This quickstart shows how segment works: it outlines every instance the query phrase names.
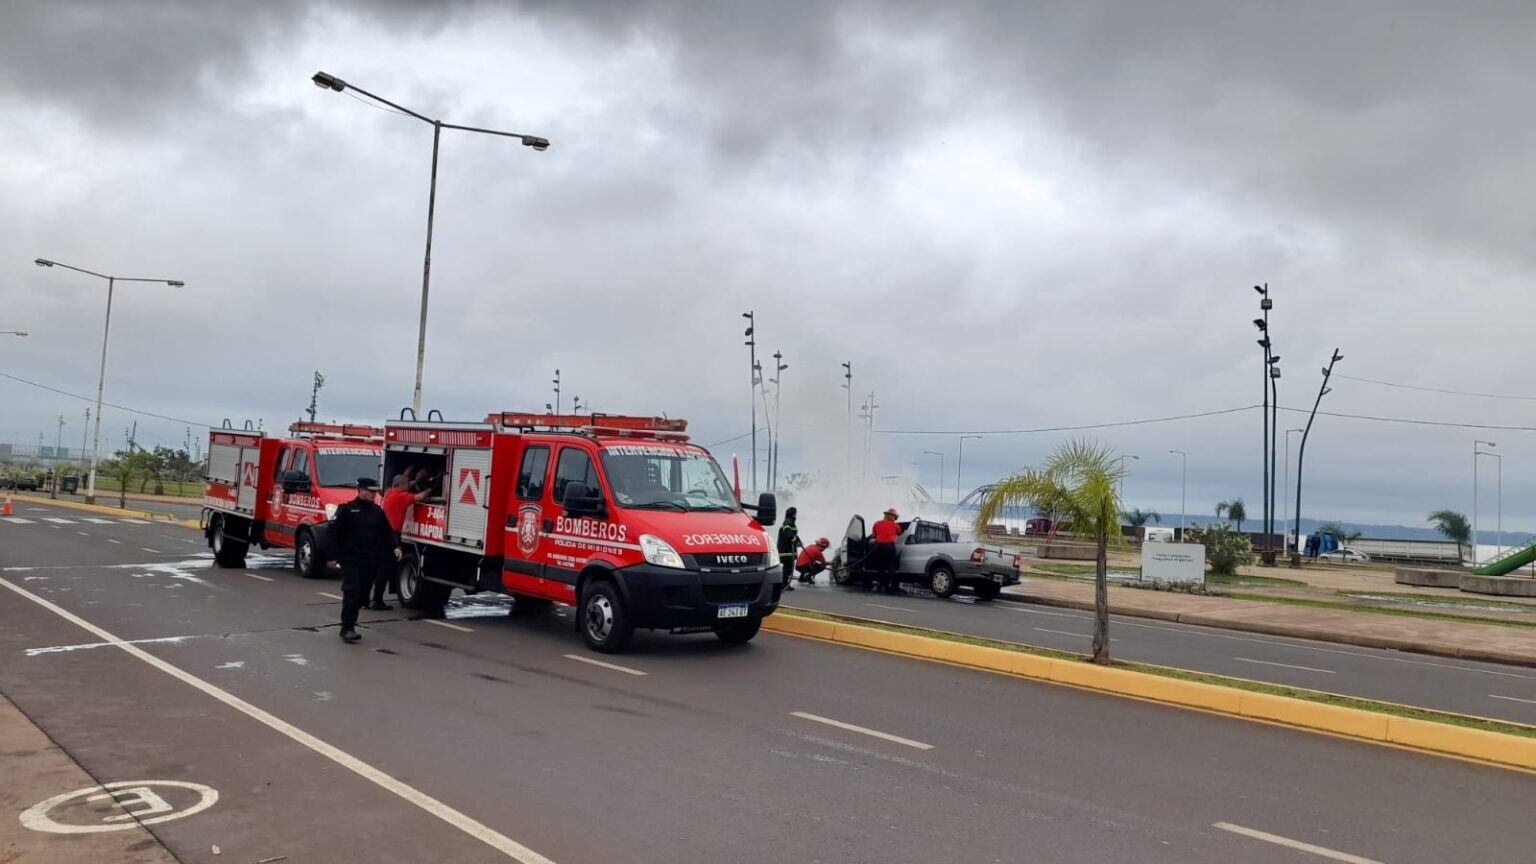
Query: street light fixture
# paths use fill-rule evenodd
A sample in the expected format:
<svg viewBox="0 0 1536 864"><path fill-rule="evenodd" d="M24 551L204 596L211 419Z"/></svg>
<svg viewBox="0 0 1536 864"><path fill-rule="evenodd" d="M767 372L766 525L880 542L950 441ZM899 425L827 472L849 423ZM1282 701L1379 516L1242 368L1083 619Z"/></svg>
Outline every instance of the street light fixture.
<svg viewBox="0 0 1536 864"><path fill-rule="evenodd" d="M1180 450L1170 450L1169 454L1176 454L1181 456L1181 493L1180 532L1179 541L1183 543L1183 537L1185 530L1185 517L1187 496L1187 452Z"/></svg>
<svg viewBox="0 0 1536 864"><path fill-rule="evenodd" d="M94 504L97 472L99 461L101 421L112 302L116 282L162 283L172 287L184 287L184 282L178 280L122 277L104 274L60 262L39 258L34 263L39 266L48 268L60 267L106 280L108 284L107 299L96 403L96 412L89 474L85 503Z"/></svg>
<svg viewBox="0 0 1536 864"><path fill-rule="evenodd" d="M1119 474L1120 492L1123 504L1124 492L1125 466L1125 460L1128 459L1139 461L1139 456L1130 454L1123 454L1118 458L1119 466Z"/></svg>
<svg viewBox="0 0 1536 864"><path fill-rule="evenodd" d="M846 470L851 478L852 453L853 417L852 394L852 380L851 361L841 363L845 371L844 376L844 382L841 386L847 391L847 426L845 438L846 450Z"/></svg>
<svg viewBox="0 0 1536 864"><path fill-rule="evenodd" d="M0 331L0 335L9 335L24 338L30 336L28 331L18 331Z"/></svg>
<svg viewBox="0 0 1536 864"><path fill-rule="evenodd" d="M433 141L423 274L416 371L412 405L414 413L421 413L422 390L433 229L435 210L435 197L440 135L443 128L519 139L523 145L538 151L545 151L549 146L549 141L543 137L448 123L427 117L320 70L311 77L314 84L320 88L337 92L351 90L406 115L430 124L433 128Z"/></svg>

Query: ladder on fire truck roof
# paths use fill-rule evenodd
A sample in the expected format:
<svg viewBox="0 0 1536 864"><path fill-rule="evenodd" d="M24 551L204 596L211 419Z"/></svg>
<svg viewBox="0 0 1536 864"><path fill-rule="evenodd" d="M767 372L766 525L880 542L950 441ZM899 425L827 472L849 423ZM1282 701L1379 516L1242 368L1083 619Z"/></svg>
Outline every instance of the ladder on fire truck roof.
<svg viewBox="0 0 1536 864"><path fill-rule="evenodd" d="M288 429L294 437L339 439L372 442L383 441L384 433L383 429L363 424L340 424L305 421L295 421Z"/></svg>
<svg viewBox="0 0 1536 864"><path fill-rule="evenodd" d="M582 415L544 414L521 412L502 412L489 414L485 420L503 429L517 429L525 431L569 431L595 435L642 438L682 442L688 440L686 433L687 421L683 419L601 414Z"/></svg>

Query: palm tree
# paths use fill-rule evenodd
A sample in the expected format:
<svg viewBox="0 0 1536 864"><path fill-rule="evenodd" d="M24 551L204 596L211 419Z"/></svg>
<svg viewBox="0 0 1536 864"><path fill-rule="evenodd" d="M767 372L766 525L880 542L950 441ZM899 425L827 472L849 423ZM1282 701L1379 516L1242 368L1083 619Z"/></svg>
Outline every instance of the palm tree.
<svg viewBox="0 0 1536 864"><path fill-rule="evenodd" d="M1246 520L1247 516L1244 502L1242 498L1236 498L1231 501L1226 503L1226 510L1228 518L1236 523L1236 529L1240 534L1242 530L1242 524Z"/></svg>
<svg viewBox="0 0 1536 864"><path fill-rule="evenodd" d="M1133 527L1141 527L1146 525L1148 521L1160 523L1161 518L1159 513L1150 510L1144 511L1139 508L1134 508L1121 514L1127 523Z"/></svg>
<svg viewBox="0 0 1536 864"><path fill-rule="evenodd" d="M1089 536L1097 545L1095 587L1095 624L1092 651L1093 662L1106 663L1109 659L1107 572L1107 549L1110 542L1120 542L1118 517L1121 511L1118 488L1121 471L1111 449L1088 440L1072 439L1056 448L1042 468L1027 468L997 483L983 500L976 521L978 532L1006 508L1022 504L1057 513L1064 526L1074 533Z"/></svg>
<svg viewBox="0 0 1536 864"><path fill-rule="evenodd" d="M1330 521L1321 525L1316 531L1321 535L1326 535L1334 537L1342 546L1346 543L1349 533L1340 522Z"/></svg>
<svg viewBox="0 0 1536 864"><path fill-rule="evenodd" d="M1230 506L1230 502L1224 501L1220 501L1215 506L1215 514L1218 519L1224 519L1227 511Z"/></svg>
<svg viewBox="0 0 1536 864"><path fill-rule="evenodd" d="M1457 544L1458 552L1458 560L1462 556L1464 547L1469 544L1471 537L1471 527L1467 518L1464 514L1448 509L1436 510L1427 516L1427 521L1434 524L1435 529L1449 540Z"/></svg>

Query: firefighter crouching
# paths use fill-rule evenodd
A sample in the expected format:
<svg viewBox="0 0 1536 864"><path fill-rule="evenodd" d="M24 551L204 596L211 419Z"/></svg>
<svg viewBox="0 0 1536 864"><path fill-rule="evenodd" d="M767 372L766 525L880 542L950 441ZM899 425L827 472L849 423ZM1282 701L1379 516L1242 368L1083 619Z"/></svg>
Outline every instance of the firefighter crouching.
<svg viewBox="0 0 1536 864"><path fill-rule="evenodd" d="M374 479L365 477L357 480L357 497L339 507L332 521L331 536L342 573L341 639L352 644L361 638L355 629L359 611L368 601L369 590L377 573L402 557L402 551L386 515L374 500L377 483Z"/></svg>
<svg viewBox="0 0 1536 864"><path fill-rule="evenodd" d="M795 568L798 572L798 579L801 583L810 584L814 583L817 574L827 569L827 563L824 556L824 552L830 545L830 540L824 537L819 539L814 543L805 547L795 562Z"/></svg>

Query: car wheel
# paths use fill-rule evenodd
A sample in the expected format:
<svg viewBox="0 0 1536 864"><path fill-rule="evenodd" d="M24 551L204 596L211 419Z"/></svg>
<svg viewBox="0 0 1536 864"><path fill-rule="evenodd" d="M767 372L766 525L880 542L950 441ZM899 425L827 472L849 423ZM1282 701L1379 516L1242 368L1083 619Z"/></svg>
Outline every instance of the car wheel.
<svg viewBox="0 0 1536 864"><path fill-rule="evenodd" d="M584 638L588 646L601 653L617 653L623 651L633 635L633 627L630 622L622 599L615 585L608 581L596 581L589 584L583 596L581 607L581 625Z"/></svg>
<svg viewBox="0 0 1536 864"><path fill-rule="evenodd" d="M746 619L739 620L716 626L714 632L720 640L728 644L744 644L750 641L756 636L760 629L762 621L762 617L750 617Z"/></svg>
<svg viewBox="0 0 1536 864"><path fill-rule="evenodd" d="M229 537L225 528L227 521L226 517L220 516L215 518L211 528L211 544L215 562L220 568L244 568L248 546L246 542Z"/></svg>
<svg viewBox="0 0 1536 864"><path fill-rule="evenodd" d="M933 567L929 574L929 588L938 598L949 598L955 593L956 587L955 574L949 566L940 564Z"/></svg>
<svg viewBox="0 0 1536 864"><path fill-rule="evenodd" d="M835 584L840 586L847 585L851 579L850 568L840 560L834 560L831 570L831 581Z"/></svg>
<svg viewBox="0 0 1536 864"><path fill-rule="evenodd" d="M309 579L321 578L324 574L324 568L319 559L313 532L305 530L299 534L295 549L295 566L300 576Z"/></svg>
<svg viewBox="0 0 1536 864"><path fill-rule="evenodd" d="M1001 592L1001 586L994 582L987 581L976 583L973 589L977 600L982 601L990 601L995 599Z"/></svg>

